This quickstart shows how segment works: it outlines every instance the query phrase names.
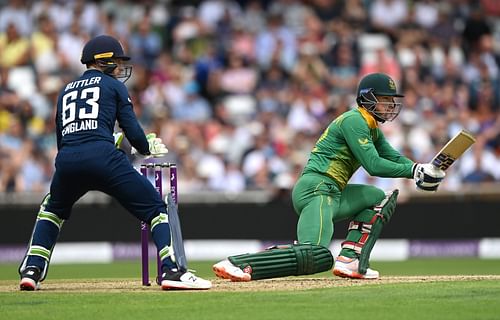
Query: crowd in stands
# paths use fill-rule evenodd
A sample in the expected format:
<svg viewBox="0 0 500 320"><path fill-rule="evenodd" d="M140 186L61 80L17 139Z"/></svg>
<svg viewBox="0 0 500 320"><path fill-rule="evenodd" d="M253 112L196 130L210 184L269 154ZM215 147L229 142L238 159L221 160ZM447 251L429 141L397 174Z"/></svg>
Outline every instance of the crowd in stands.
<svg viewBox="0 0 500 320"><path fill-rule="evenodd" d="M465 183L500 182L500 7L495 0L302 0L247 1L225 0L188 1L76 0L0 0L0 192L47 191L54 169L53 161L57 151L54 119L57 94L64 84L81 74L85 68L80 62L81 48L93 35L108 34L117 37L132 58L133 75L126 83L139 119L146 132L157 132L170 150L165 160L179 165L180 193L208 190L225 192L290 189L302 169L317 138L337 115L355 106L356 87L361 76L373 72L389 73L406 95L403 110L396 120L381 126L389 142L403 153L418 162L428 162L439 148L460 129L466 129L478 136L477 144L448 173L440 189L459 190ZM351 183L372 183L384 189L396 187L412 191L412 180L371 178L362 169L352 178ZM131 158L138 165L144 160Z"/></svg>

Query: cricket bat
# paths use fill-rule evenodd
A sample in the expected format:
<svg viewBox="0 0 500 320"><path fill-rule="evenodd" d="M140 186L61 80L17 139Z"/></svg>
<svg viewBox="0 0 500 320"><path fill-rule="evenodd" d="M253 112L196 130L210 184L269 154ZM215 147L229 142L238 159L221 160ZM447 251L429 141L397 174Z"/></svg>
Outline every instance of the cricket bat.
<svg viewBox="0 0 500 320"><path fill-rule="evenodd" d="M454 136L438 153L432 160L431 163L436 167L445 171L470 147L474 144L476 140L474 136L470 133L465 130L462 130Z"/></svg>

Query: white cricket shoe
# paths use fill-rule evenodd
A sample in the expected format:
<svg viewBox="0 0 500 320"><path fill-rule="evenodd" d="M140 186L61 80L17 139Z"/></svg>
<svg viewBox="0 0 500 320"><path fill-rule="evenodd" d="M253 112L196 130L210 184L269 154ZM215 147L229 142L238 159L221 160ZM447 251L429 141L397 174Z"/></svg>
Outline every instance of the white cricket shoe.
<svg viewBox="0 0 500 320"><path fill-rule="evenodd" d="M40 284L41 272L39 268L34 266L29 266L22 271L21 275L20 286L20 290L23 291L30 291L39 290L40 288Z"/></svg>
<svg viewBox="0 0 500 320"><path fill-rule="evenodd" d="M333 274L340 277L350 278L357 279L379 279L379 272L375 270L368 268L365 274L361 274L358 270L359 264L359 260L356 258L351 258L343 256L338 256L336 259L334 268L333 269Z"/></svg>
<svg viewBox="0 0 500 320"><path fill-rule="evenodd" d="M251 281L251 274L245 272L241 269L233 264L228 260L223 260L214 265L213 266L213 270L216 276L223 279L229 279L234 282L244 282Z"/></svg>
<svg viewBox="0 0 500 320"><path fill-rule="evenodd" d="M162 273L161 289L166 290L203 290L210 289L212 285L210 281L201 278L196 276L192 273L188 271L187 272L177 271L171 271L169 270Z"/></svg>

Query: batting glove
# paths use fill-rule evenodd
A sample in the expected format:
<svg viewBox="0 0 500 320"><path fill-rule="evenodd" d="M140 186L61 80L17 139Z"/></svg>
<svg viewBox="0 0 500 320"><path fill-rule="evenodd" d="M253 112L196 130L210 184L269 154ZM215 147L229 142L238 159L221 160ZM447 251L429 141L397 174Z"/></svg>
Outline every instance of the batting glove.
<svg viewBox="0 0 500 320"><path fill-rule="evenodd" d="M424 164L415 164L413 168L413 177L415 181L417 189L420 191L433 192L437 191L439 185L445 176L445 172L442 170L429 163Z"/></svg>

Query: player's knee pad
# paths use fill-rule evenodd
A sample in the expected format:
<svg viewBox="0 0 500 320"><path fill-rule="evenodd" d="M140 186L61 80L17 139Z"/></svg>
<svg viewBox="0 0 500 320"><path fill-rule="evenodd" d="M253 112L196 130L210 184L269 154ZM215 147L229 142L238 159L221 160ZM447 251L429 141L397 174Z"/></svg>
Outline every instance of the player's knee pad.
<svg viewBox="0 0 500 320"><path fill-rule="evenodd" d="M251 275L253 280L290 276L294 276L312 274L329 270L333 264L333 258L329 250L323 246L308 244L296 244L290 245L275 246L260 252L249 254L245 254L228 257L229 261Z"/></svg>
<svg viewBox="0 0 500 320"><path fill-rule="evenodd" d="M359 256L359 272L362 274L366 273L367 267L368 269L370 255L376 241L379 237L382 229L385 224L389 222L395 211L399 191L396 189L387 194L380 204L374 207L375 214L371 218L369 221L351 221L349 225L349 230L357 230L361 232L361 237L358 242L348 241L344 241L342 244L342 248L353 249Z"/></svg>

